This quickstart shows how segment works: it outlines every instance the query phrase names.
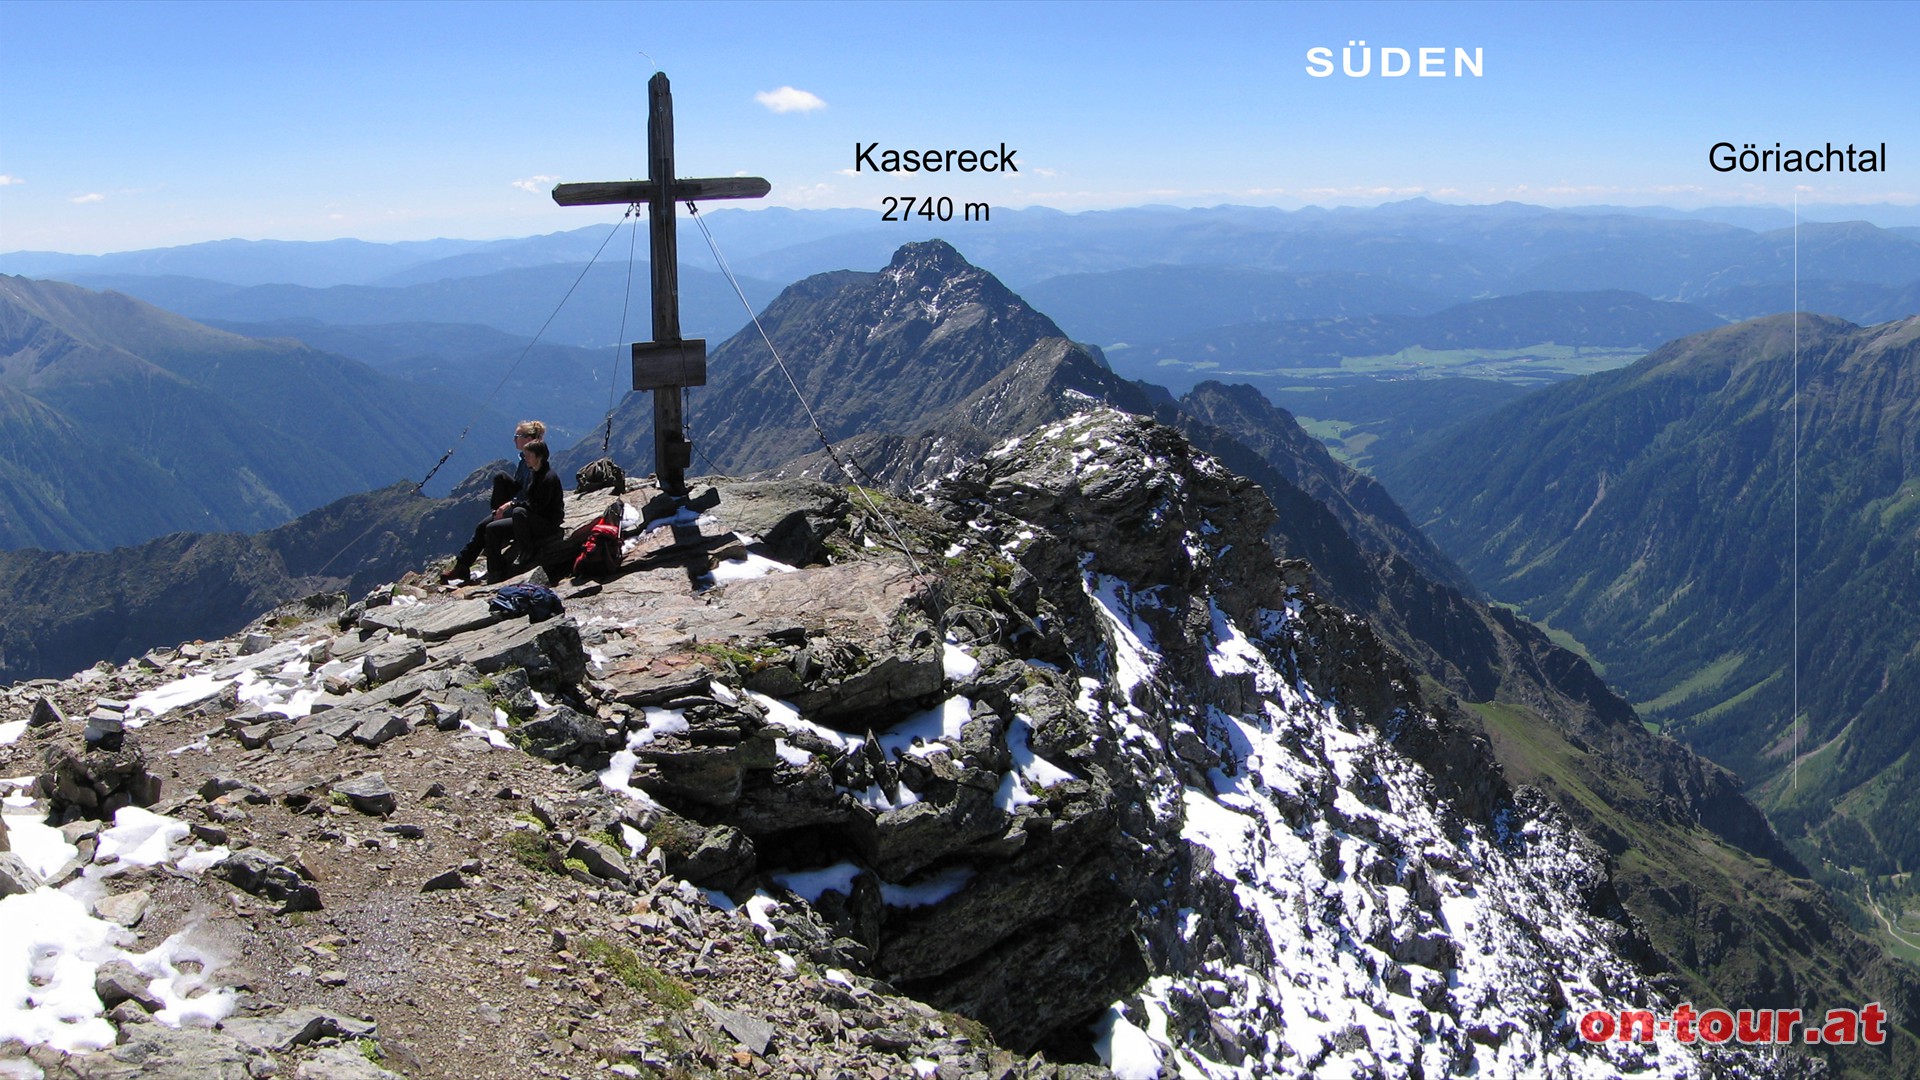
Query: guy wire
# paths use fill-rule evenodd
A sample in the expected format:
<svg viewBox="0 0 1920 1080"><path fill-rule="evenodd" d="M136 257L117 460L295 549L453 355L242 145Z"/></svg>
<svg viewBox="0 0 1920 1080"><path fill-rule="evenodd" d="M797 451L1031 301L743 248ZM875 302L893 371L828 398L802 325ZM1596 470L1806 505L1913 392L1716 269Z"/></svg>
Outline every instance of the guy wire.
<svg viewBox="0 0 1920 1080"><path fill-rule="evenodd" d="M627 217L636 213L636 208L630 206L603 241L598 249L519 356L485 398L456 439L455 446L448 449L428 472L415 486L416 493L420 492L452 455L459 442L463 441L488 406L527 357L597 261L607 244Z"/></svg>
<svg viewBox="0 0 1920 1080"><path fill-rule="evenodd" d="M619 360L623 346L632 289L633 268L637 243L638 217L638 204L629 207L629 215L634 219L630 234L630 249L619 334L617 334L614 349L616 364L610 376L609 395L603 438L602 457L607 456L610 448L611 425L617 402L619 379Z"/></svg>
<svg viewBox="0 0 1920 1080"><path fill-rule="evenodd" d="M829 458L849 479L868 507L887 529L917 575L926 572L888 515L881 510L868 489L875 484L871 475L854 460L854 464L867 479L864 485L833 446L812 408L746 297L708 228L693 203L689 203L690 214L699 226L720 268L748 313L751 321L801 405Z"/></svg>

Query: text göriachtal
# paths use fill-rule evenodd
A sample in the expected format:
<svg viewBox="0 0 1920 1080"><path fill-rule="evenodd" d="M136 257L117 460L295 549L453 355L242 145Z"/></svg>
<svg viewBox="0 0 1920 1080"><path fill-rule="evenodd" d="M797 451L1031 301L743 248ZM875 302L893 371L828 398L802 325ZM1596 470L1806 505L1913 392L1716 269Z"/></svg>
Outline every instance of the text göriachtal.
<svg viewBox="0 0 1920 1080"><path fill-rule="evenodd" d="M1777 141L1771 149L1759 149L1755 143L1743 143L1737 150L1733 142L1717 142L1709 149L1708 162L1716 172L1759 172L1792 173L1809 172L1884 173L1887 167L1887 145L1883 141L1876 149L1870 146L1859 150L1850 142L1843 150L1828 142L1821 149L1784 149Z"/></svg>

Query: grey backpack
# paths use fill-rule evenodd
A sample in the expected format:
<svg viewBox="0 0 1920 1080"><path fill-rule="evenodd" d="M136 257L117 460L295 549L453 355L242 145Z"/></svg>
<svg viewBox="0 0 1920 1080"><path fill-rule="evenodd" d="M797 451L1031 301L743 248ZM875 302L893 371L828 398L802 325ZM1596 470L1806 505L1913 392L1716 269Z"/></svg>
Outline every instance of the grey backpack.
<svg viewBox="0 0 1920 1080"><path fill-rule="evenodd" d="M576 472L576 493L584 493L607 488L612 488L615 494L624 494L626 488L624 471L610 458L601 458L587 464Z"/></svg>

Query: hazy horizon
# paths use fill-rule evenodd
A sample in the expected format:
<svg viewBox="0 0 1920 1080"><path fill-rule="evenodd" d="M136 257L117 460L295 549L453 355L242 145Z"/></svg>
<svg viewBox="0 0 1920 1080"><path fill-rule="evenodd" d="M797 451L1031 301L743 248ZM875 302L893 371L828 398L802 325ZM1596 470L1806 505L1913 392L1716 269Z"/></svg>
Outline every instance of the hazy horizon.
<svg viewBox="0 0 1920 1080"><path fill-rule="evenodd" d="M658 66L674 80L678 171L685 176L761 175L773 183L768 205L879 211L886 196L945 197L1003 208L1110 209L1143 205L1368 205L1419 196L1445 202L1698 207L1806 204L1920 209L1920 123L1911 110L1920 82L1903 43L1920 36L1920 9L1899 5L1376 4L945 4L875 7L853 4L73 4L20 0L0 6L0 96L34 105L0 111L0 251L123 252L235 237L393 242L439 237L509 238L570 230L604 219L607 208L557 208L547 193L556 181L629 179L645 171L646 79ZM1799 147L1888 145L1885 172L1800 174L1715 172L1708 149L1718 142ZM886 175L857 168L856 149L985 149L1006 145L1019 172ZM1436 78L1392 70L1431 48ZM1308 55L1330 49L1334 74L1316 78ZM1341 71L1350 41L1367 78ZM1480 58L1478 76L1452 62L1457 50Z"/></svg>
<svg viewBox="0 0 1920 1080"><path fill-rule="evenodd" d="M1358 211L1363 212L1404 203L1424 201L1455 208L1486 208L1502 205L1523 205L1549 211L1588 215L1625 214L1717 221L1757 231L1789 227L1797 208L1800 224L1829 224L1862 220L1883 229L1920 227L1920 204L1803 204L1799 206L1766 204L1707 206L1689 209L1664 204L1554 206L1511 199L1492 204L1417 198L1368 203L1308 204L1299 208L1226 203L1192 207L1149 203L1126 206L1065 210L1049 207L995 207L995 211L1044 210L1073 216L1146 210L1185 211L1214 211L1240 209L1271 210L1282 213ZM83 251L48 249L0 249L0 257L50 255L90 258L227 243L322 244L336 242L397 246L440 242L482 244L527 239L605 227L609 222L597 220L574 226L533 232L478 236L436 235L377 240L354 236L303 238L272 236L224 236L152 247ZM868 207L723 206L705 213L788 211L801 212L869 212ZM1750 223L1740 220L1770 213L1779 214L1778 224ZM619 215L619 208L601 208L610 221ZM688 221L682 210L682 225Z"/></svg>

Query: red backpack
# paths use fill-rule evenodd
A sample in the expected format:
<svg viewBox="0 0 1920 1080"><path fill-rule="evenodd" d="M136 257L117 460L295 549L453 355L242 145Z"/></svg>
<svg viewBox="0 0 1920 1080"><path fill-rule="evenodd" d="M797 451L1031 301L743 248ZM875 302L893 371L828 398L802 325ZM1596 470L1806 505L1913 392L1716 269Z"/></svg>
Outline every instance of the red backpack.
<svg viewBox="0 0 1920 1080"><path fill-rule="evenodd" d="M573 566L572 575L577 578L606 579L618 574L623 553L620 526L602 521L593 525L585 539L583 547Z"/></svg>

